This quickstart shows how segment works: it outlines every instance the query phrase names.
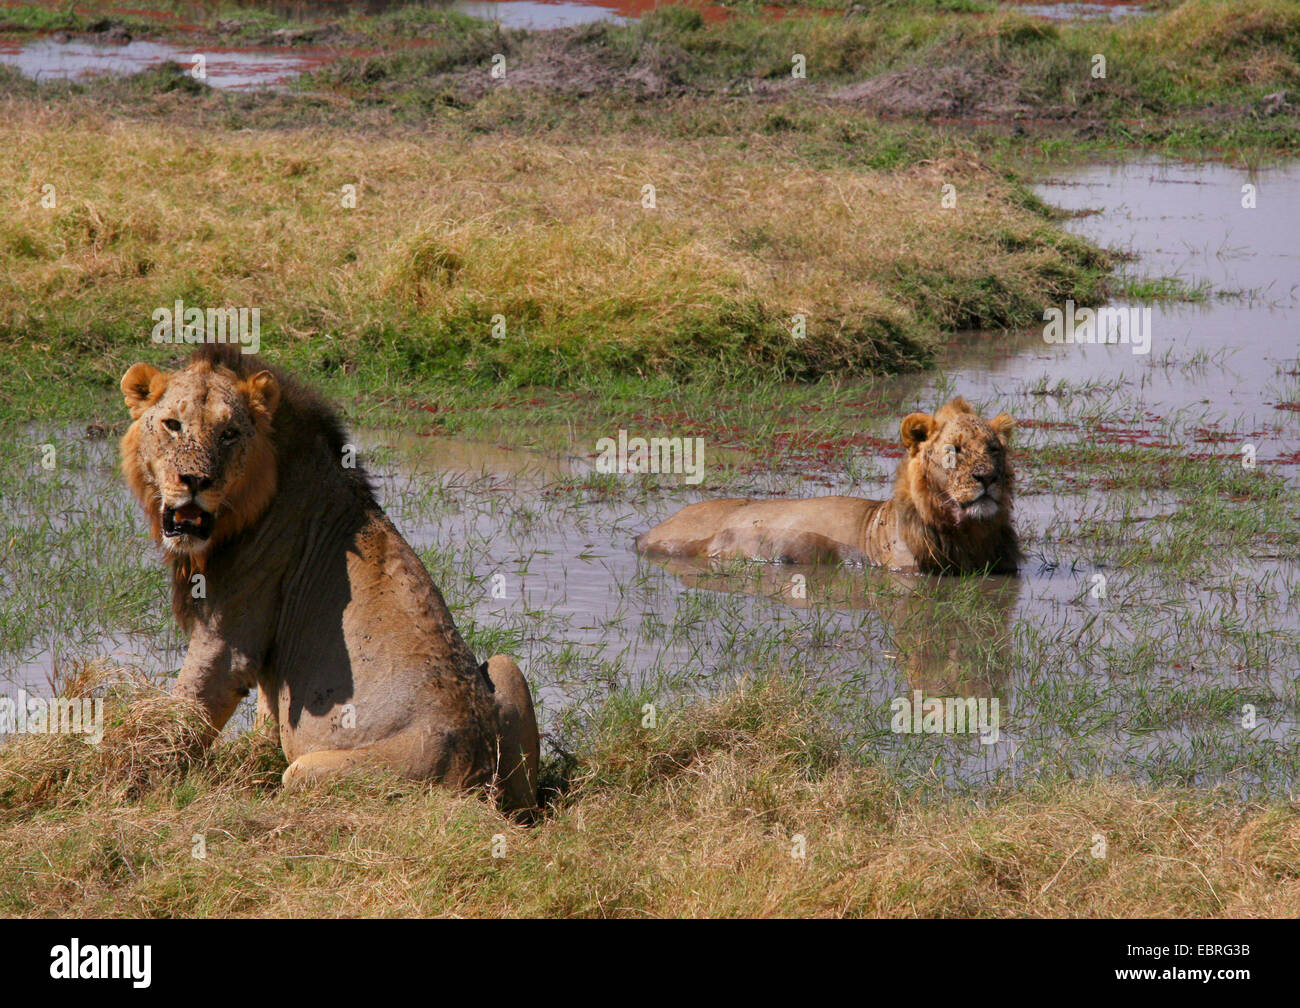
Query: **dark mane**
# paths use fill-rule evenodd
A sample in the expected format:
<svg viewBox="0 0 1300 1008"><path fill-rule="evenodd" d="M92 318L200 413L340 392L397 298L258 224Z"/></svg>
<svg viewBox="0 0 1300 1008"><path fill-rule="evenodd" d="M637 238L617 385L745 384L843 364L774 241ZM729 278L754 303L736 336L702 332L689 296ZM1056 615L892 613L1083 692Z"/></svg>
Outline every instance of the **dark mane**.
<svg viewBox="0 0 1300 1008"><path fill-rule="evenodd" d="M206 343L199 346L191 356L189 364L204 362L213 367L223 367L233 372L238 379L245 380L264 370L272 372L281 390L280 410L288 409L302 423L320 431L336 457L341 456L343 447L347 442L347 431L337 411L313 389L300 383L279 368L268 363L256 355L244 354L237 344Z"/></svg>

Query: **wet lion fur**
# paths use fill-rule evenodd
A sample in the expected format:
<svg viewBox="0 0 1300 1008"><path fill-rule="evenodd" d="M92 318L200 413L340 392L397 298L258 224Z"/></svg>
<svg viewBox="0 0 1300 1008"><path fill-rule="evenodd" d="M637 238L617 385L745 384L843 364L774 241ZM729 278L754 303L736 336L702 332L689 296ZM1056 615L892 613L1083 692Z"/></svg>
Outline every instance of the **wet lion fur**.
<svg viewBox="0 0 1300 1008"><path fill-rule="evenodd" d="M885 501L838 496L790 500L723 499L693 503L638 537L637 550L652 556L713 559L736 558L775 563L867 563L898 570L932 573L1015 572L1021 556L1012 518L1014 472L1007 454L1014 420L1005 412L986 422L959 396L933 414L911 413L900 424L900 439L906 451L897 471L893 496Z"/></svg>

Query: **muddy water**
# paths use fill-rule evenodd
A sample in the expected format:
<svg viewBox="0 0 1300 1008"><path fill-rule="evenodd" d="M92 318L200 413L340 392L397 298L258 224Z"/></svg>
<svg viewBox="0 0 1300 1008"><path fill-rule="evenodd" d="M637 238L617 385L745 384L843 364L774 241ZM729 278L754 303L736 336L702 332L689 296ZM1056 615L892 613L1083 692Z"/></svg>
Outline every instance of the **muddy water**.
<svg viewBox="0 0 1300 1008"><path fill-rule="evenodd" d="M1151 352L1144 356L1120 346L1038 347L1038 352L1018 355L1002 369L998 381L1014 378L1076 383L1122 380L1140 390L1142 402L1156 412L1203 407L1207 416L1221 415L1239 429L1285 437L1294 451L1295 416L1276 408L1297 354L1297 284L1300 280L1300 173L1297 169L1244 173L1213 165L1197 167L1140 163L1122 167L1095 168L1048 182L1039 192L1047 201L1070 211L1102 210L1075 222L1070 228L1102 244L1137 254L1134 273L1175 276L1237 297L1216 298L1203 305L1179 304L1154 308ZM992 391L992 377L964 376ZM1255 208L1244 207L1253 189ZM1282 449L1285 442L1273 439L1271 449Z"/></svg>
<svg viewBox="0 0 1300 1008"><path fill-rule="evenodd" d="M284 49L260 49L204 46L197 49L168 42L135 40L119 45L46 37L22 42L0 42L0 65L12 65L26 76L42 81L86 79L101 74L130 75L172 60L188 70L196 66L196 54L202 54L204 81L216 89L248 89L281 85L331 58L327 51L304 48Z"/></svg>
<svg viewBox="0 0 1300 1008"><path fill-rule="evenodd" d="M40 81L85 80L100 75L130 75L172 60L188 70L195 66L197 54L204 59L204 81L214 88L239 90L284 86L295 78L340 56L337 50L313 46L269 47L186 45L178 42L140 39L119 42L51 35L35 38L0 41L0 64L13 66L26 76ZM434 4L512 28L551 29L604 21L623 23L638 17L645 5L637 0L614 0L607 4L579 2L575 0L459 0L450 4ZM283 16L309 19L338 17L348 13L345 4L283 4L277 12ZM373 14L398 5L378 3L369 5ZM198 19L207 15L196 9L189 15Z"/></svg>
<svg viewBox="0 0 1300 1008"><path fill-rule="evenodd" d="M567 27L602 21L625 23L636 18L639 13L635 8L640 5L621 5L616 2L604 4L576 2L547 2L543 0L458 0L452 7L471 16L499 23L506 27L539 30ZM632 10L628 13L621 12L630 6Z"/></svg>
<svg viewBox="0 0 1300 1008"><path fill-rule="evenodd" d="M1140 3L1136 3L1131 0L1108 0L1085 2L1056 2L1052 3L1022 2L1018 0L1012 0L1006 6L1012 6L1029 15L1055 21L1086 20L1107 20L1118 21L1129 17L1146 15L1149 11Z"/></svg>
<svg viewBox="0 0 1300 1008"><path fill-rule="evenodd" d="M358 4L343 0L305 0L298 2L278 2L250 4L260 10L269 10L283 18L301 21L323 21L354 13L379 14L404 6L448 8L514 28L547 29L572 26L602 20L619 22L634 19L659 5L657 0L607 0L588 2L581 0L426 0L366 0ZM202 17L201 8L195 8L190 17Z"/></svg>

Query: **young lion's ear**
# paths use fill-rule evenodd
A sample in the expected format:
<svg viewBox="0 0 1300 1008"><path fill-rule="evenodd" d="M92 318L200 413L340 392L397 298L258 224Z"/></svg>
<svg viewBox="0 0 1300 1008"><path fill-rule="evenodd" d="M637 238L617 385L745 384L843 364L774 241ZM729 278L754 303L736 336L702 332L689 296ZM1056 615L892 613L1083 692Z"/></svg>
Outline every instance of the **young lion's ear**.
<svg viewBox="0 0 1300 1008"><path fill-rule="evenodd" d="M130 367L121 380L120 386L126 405L131 412L132 420L136 419L159 399L166 388L168 376L149 364L141 362Z"/></svg>
<svg viewBox="0 0 1300 1008"><path fill-rule="evenodd" d="M272 420L279 405L281 392L278 382L270 371L264 369L247 380L246 386L249 402L252 410L268 421Z"/></svg>
<svg viewBox="0 0 1300 1008"><path fill-rule="evenodd" d="M1015 420L1010 414L1003 412L988 422L990 427L1004 443L1007 443L1010 435L1015 427Z"/></svg>
<svg viewBox="0 0 1300 1008"><path fill-rule="evenodd" d="M932 416L917 411L905 417L901 423L900 432L902 444L912 453L918 451L921 444L930 436L934 422Z"/></svg>

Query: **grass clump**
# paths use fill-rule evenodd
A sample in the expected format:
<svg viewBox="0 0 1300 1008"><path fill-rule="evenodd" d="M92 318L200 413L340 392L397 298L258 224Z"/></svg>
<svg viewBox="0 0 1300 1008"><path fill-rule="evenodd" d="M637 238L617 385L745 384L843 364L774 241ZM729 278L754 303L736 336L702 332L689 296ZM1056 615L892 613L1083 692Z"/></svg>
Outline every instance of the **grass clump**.
<svg viewBox="0 0 1300 1008"><path fill-rule="evenodd" d="M0 752L0 820L27 818L38 811L61 813L101 801L109 803L134 800L166 781L178 781L200 761L203 735L210 727L196 706L168 695L139 673L111 665L86 663L51 685L51 695L68 700L87 699L103 703L103 736L95 743L92 734L26 735L6 744Z"/></svg>
<svg viewBox="0 0 1300 1008"><path fill-rule="evenodd" d="M69 5L58 7L29 4L10 4L0 8L0 32L37 32L84 28L87 22Z"/></svg>

